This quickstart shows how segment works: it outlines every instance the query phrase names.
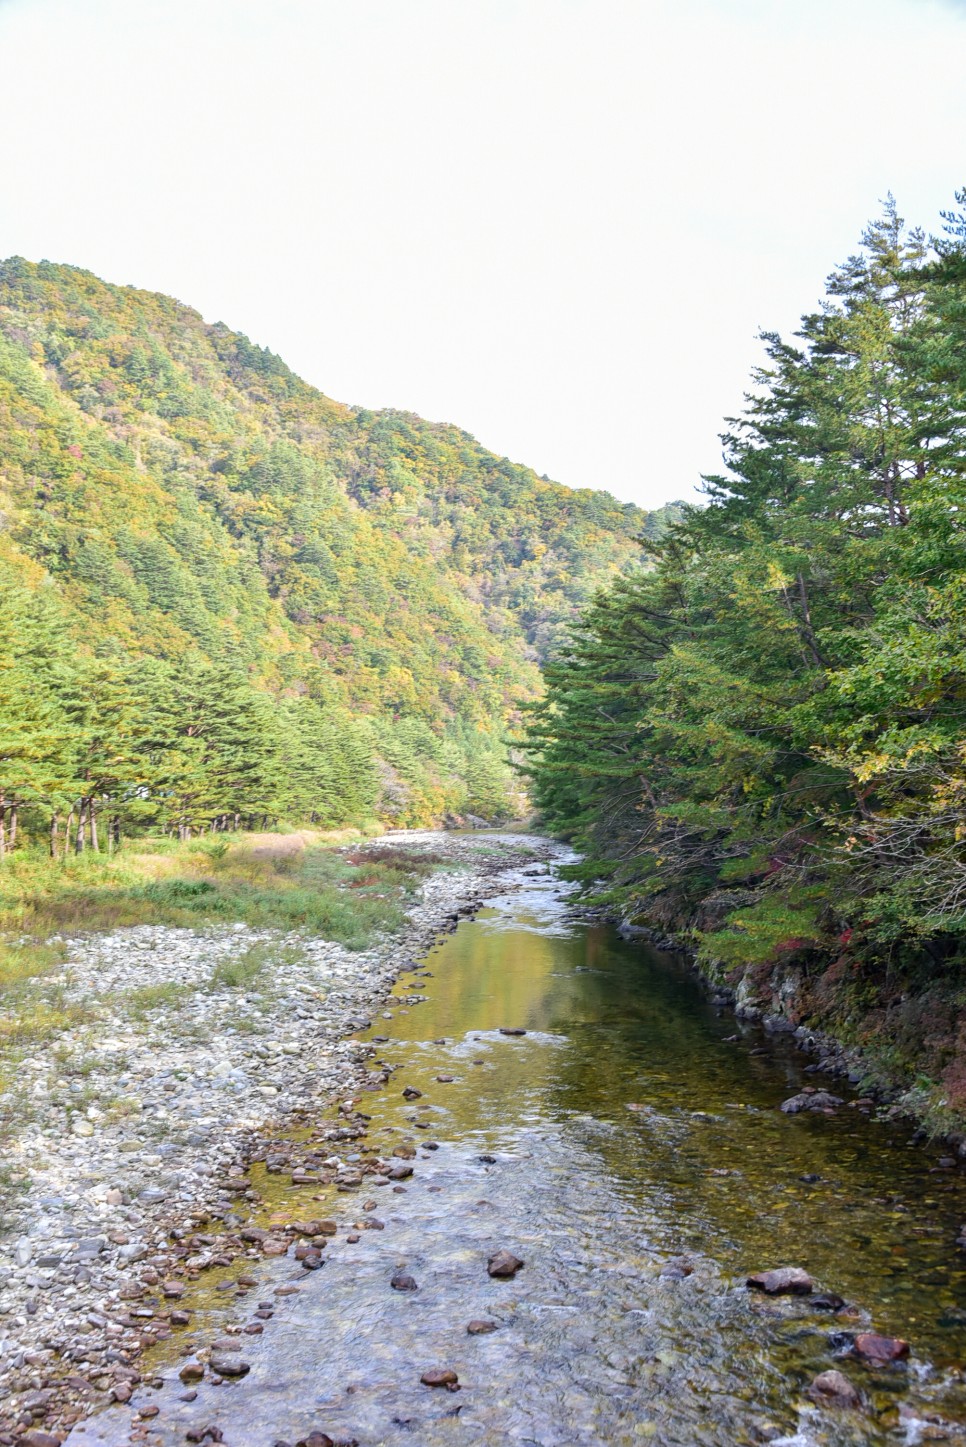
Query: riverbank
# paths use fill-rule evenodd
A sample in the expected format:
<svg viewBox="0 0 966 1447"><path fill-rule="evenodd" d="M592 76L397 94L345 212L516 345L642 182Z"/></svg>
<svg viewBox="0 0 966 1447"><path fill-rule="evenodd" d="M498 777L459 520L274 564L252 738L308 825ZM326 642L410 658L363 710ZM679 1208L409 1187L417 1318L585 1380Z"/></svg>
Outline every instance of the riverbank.
<svg viewBox="0 0 966 1447"><path fill-rule="evenodd" d="M370 871L388 898L368 901L344 879L338 927L344 935L352 909L376 911L386 926L367 948L354 948L311 931L249 923L143 924L56 941L63 957L41 977L45 999L57 996L60 1024L15 1051L0 1100L6 1135L4 1154L6 1218L0 1257L0 1441L31 1430L61 1430L102 1404L129 1397L141 1353L169 1329L179 1281L164 1287L166 1271L185 1268L170 1235L192 1221L210 1238L194 1251L194 1272L219 1261L219 1239L258 1202L245 1171L262 1137L274 1137L317 1118L331 1101L384 1082L385 1075L368 1067L373 1048L353 1040L415 957L498 888L504 871L555 852L552 842L518 836L399 833L368 847L346 846L363 880ZM139 1304L153 1278L171 1307L166 1315ZM410 898L396 879L394 896L385 873L394 862L409 879Z"/></svg>
<svg viewBox="0 0 966 1447"><path fill-rule="evenodd" d="M908 1122L925 1139L941 1142L966 1161L966 993L956 977L923 980L894 960L877 965L841 956L798 956L791 950L785 958L749 968L731 968L694 945L694 922L671 918L652 925L630 921L606 910L600 916L611 919L628 938L635 936L687 958L717 1002L733 1009L738 1020L760 1024L767 1032L788 1034L802 1050L816 1059L811 1069L848 1083L876 1106L882 1119Z"/></svg>

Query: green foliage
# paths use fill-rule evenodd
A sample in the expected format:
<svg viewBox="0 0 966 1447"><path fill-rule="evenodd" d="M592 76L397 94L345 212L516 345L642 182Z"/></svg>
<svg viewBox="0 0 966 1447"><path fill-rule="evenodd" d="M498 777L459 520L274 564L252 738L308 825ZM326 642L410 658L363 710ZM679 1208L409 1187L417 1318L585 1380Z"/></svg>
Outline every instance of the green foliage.
<svg viewBox="0 0 966 1447"><path fill-rule="evenodd" d="M381 817L402 824L428 823L465 809L503 817L519 805L502 738L523 702L539 693L538 660L551 652L596 586L616 572L638 569L637 535L655 538L666 519L592 491L570 491L487 452L464 432L397 412L374 413L335 404L296 377L276 355L166 297L105 284L86 271L14 258L0 265L0 577L6 607L0 623L0 819L34 837L73 808L72 841L102 851L122 832L158 827L187 834L282 817L333 826Z"/></svg>
<svg viewBox="0 0 966 1447"><path fill-rule="evenodd" d="M964 434L966 427L966 224L953 216L947 240L929 246L920 232L906 233L891 201L855 256L831 276L821 310L805 316L794 344L766 334L768 364L756 374L745 412L724 435L727 473L706 479L707 507L690 509L662 542L657 570L619 578L586 609L569 649L546 667L548 694L531 712L527 745L537 801L547 820L587 852L586 866L631 913L694 931L704 955L738 970L788 958L872 958L927 945L933 965L960 958L966 929L966 564Z"/></svg>

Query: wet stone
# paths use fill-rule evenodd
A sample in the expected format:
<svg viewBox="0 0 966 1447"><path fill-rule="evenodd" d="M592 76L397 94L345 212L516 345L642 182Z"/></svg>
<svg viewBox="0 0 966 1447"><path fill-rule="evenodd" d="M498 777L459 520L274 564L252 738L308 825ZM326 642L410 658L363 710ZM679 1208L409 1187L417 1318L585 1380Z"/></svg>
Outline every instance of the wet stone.
<svg viewBox="0 0 966 1447"><path fill-rule="evenodd" d="M524 1266L524 1261L502 1248L488 1259L487 1270L489 1275L494 1278L511 1278Z"/></svg>
<svg viewBox="0 0 966 1447"><path fill-rule="evenodd" d="M832 1312L837 1312L843 1309L846 1304L843 1298L834 1293L822 1293L812 1297L810 1304L813 1309Z"/></svg>
<svg viewBox="0 0 966 1447"><path fill-rule="evenodd" d="M786 1099L780 1106L780 1110L786 1114L795 1114L803 1112L833 1110L840 1106L844 1103L843 1099L829 1092L817 1090L813 1091L810 1088Z"/></svg>
<svg viewBox="0 0 966 1447"><path fill-rule="evenodd" d="M890 1337L866 1331L855 1336L853 1347L855 1354L864 1360L874 1363L891 1363L906 1359L910 1353L909 1343L903 1339Z"/></svg>
<svg viewBox="0 0 966 1447"><path fill-rule="evenodd" d="M241 1377L247 1375L251 1368L249 1363L236 1356L226 1354L217 1356L213 1354L210 1361L211 1369L219 1375L226 1377Z"/></svg>
<svg viewBox="0 0 966 1447"><path fill-rule="evenodd" d="M491 1333L498 1329L498 1322L485 1319L473 1319L468 1324L466 1330L469 1335L483 1335Z"/></svg>
<svg viewBox="0 0 966 1447"><path fill-rule="evenodd" d="M861 1398L856 1388L842 1372L833 1369L824 1372L815 1377L808 1389L807 1395L814 1401L825 1406L854 1409L861 1405Z"/></svg>
<svg viewBox="0 0 966 1447"><path fill-rule="evenodd" d="M456 1389L458 1385L458 1374L451 1369L437 1368L425 1371L420 1378L422 1384L431 1387L442 1387L451 1390Z"/></svg>
<svg viewBox="0 0 966 1447"><path fill-rule="evenodd" d="M416 1281L410 1274L402 1272L397 1272L391 1279L390 1284L393 1289L400 1292L415 1292L418 1288Z"/></svg>
<svg viewBox="0 0 966 1447"><path fill-rule="evenodd" d="M746 1284L749 1288L761 1291L769 1295L806 1295L811 1293L813 1289L812 1279L803 1269L794 1267L785 1267L754 1274L747 1278Z"/></svg>

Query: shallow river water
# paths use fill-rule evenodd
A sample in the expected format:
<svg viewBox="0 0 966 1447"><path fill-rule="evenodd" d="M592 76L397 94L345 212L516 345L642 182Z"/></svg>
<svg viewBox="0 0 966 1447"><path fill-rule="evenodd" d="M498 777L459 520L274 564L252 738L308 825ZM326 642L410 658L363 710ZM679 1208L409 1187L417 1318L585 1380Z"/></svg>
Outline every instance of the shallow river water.
<svg viewBox="0 0 966 1447"><path fill-rule="evenodd" d="M372 1125L357 1149L385 1155L405 1140L420 1148L405 1187L326 1195L311 1211L341 1221L321 1271L305 1273L290 1260L263 1263L251 1306L280 1282L293 1281L299 1292L279 1297L262 1337L243 1338L251 1372L238 1383L200 1387L196 1401L183 1403L176 1368L187 1334L165 1343L152 1359L166 1385L139 1393L135 1405L158 1404L148 1441L182 1443L188 1429L215 1423L230 1447L293 1443L315 1429L369 1444L612 1444L891 1443L960 1439L956 1421L966 1421L966 1259L954 1243L966 1215L964 1177L938 1165L939 1152L909 1147L909 1127L881 1125L847 1105L834 1116L782 1115L779 1102L806 1083L822 1084L790 1042L745 1027L737 1044L734 1016L716 1010L685 966L603 926L568 918L568 888L543 868L513 876L506 893L440 943L424 963L432 975L404 975L396 996L427 995L422 1004L392 1004L364 1038L387 1036L378 1056L397 1068L384 1090L360 1099ZM766 1299L745 1288L746 1273L781 1265L799 1265L853 1309L831 1317L803 1299ZM873 1370L844 1355L850 1334L868 1328L908 1337L914 1353L908 1364ZM804 1393L814 1374L843 1369L867 1400L863 1412L818 1411ZM116 1408L74 1431L71 1445L128 1442L131 1410ZM189 1340L202 1345L235 1311L199 1295ZM526 1262L513 1280L490 1280L486 1258L505 1247ZM345 1241L368 1192L385 1227ZM422 1386L420 1373L440 1366L459 1373L458 1393ZM306 1215L305 1197L263 1175L257 1184ZM416 1278L416 1292L393 1291L389 1278L402 1269ZM466 1324L477 1317L498 1323L489 1335L468 1335ZM503 1036L499 1027L525 1028L525 1036Z"/></svg>

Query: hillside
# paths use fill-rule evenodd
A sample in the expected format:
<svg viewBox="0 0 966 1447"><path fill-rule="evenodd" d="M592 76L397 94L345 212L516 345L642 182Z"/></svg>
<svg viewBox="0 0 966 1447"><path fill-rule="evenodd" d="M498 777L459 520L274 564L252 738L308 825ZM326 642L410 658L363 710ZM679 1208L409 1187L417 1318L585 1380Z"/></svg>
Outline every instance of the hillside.
<svg viewBox="0 0 966 1447"><path fill-rule="evenodd" d="M865 1050L870 1079L900 1080L936 1129L966 1123L966 852L966 611L966 213L950 213L945 236L930 245L919 230L906 231L891 202L863 236L861 250L831 274L820 308L804 316L793 342L767 334L767 362L725 440L727 474L707 479L708 504L671 531L657 569L615 581L586 612L572 648L548 667L548 692L536 711L532 736L536 796L546 819L583 849L585 875L634 921L688 935L708 973L734 987L744 1011L780 1015L786 1027L826 1031Z"/></svg>
<svg viewBox="0 0 966 1447"><path fill-rule="evenodd" d="M376 815L412 824L468 809L492 815L510 807L514 787L505 763L504 726L540 687L538 664L556 648L580 608L608 577L640 566L639 535L653 535L666 521L602 492L567 489L488 452L463 431L398 412L372 412L335 403L295 376L279 357L168 297L104 283L83 270L13 258L0 267L0 576L9 607L0 630L1 704L24 736L0 783L28 823L81 800L77 751L88 761L94 733L124 756L87 790L129 817L192 829L225 814L306 816L334 824ZM226 718L184 722L194 709L203 714L218 698ZM24 715L24 688L40 710L32 725ZM190 787L168 775L189 772L198 774Z"/></svg>

